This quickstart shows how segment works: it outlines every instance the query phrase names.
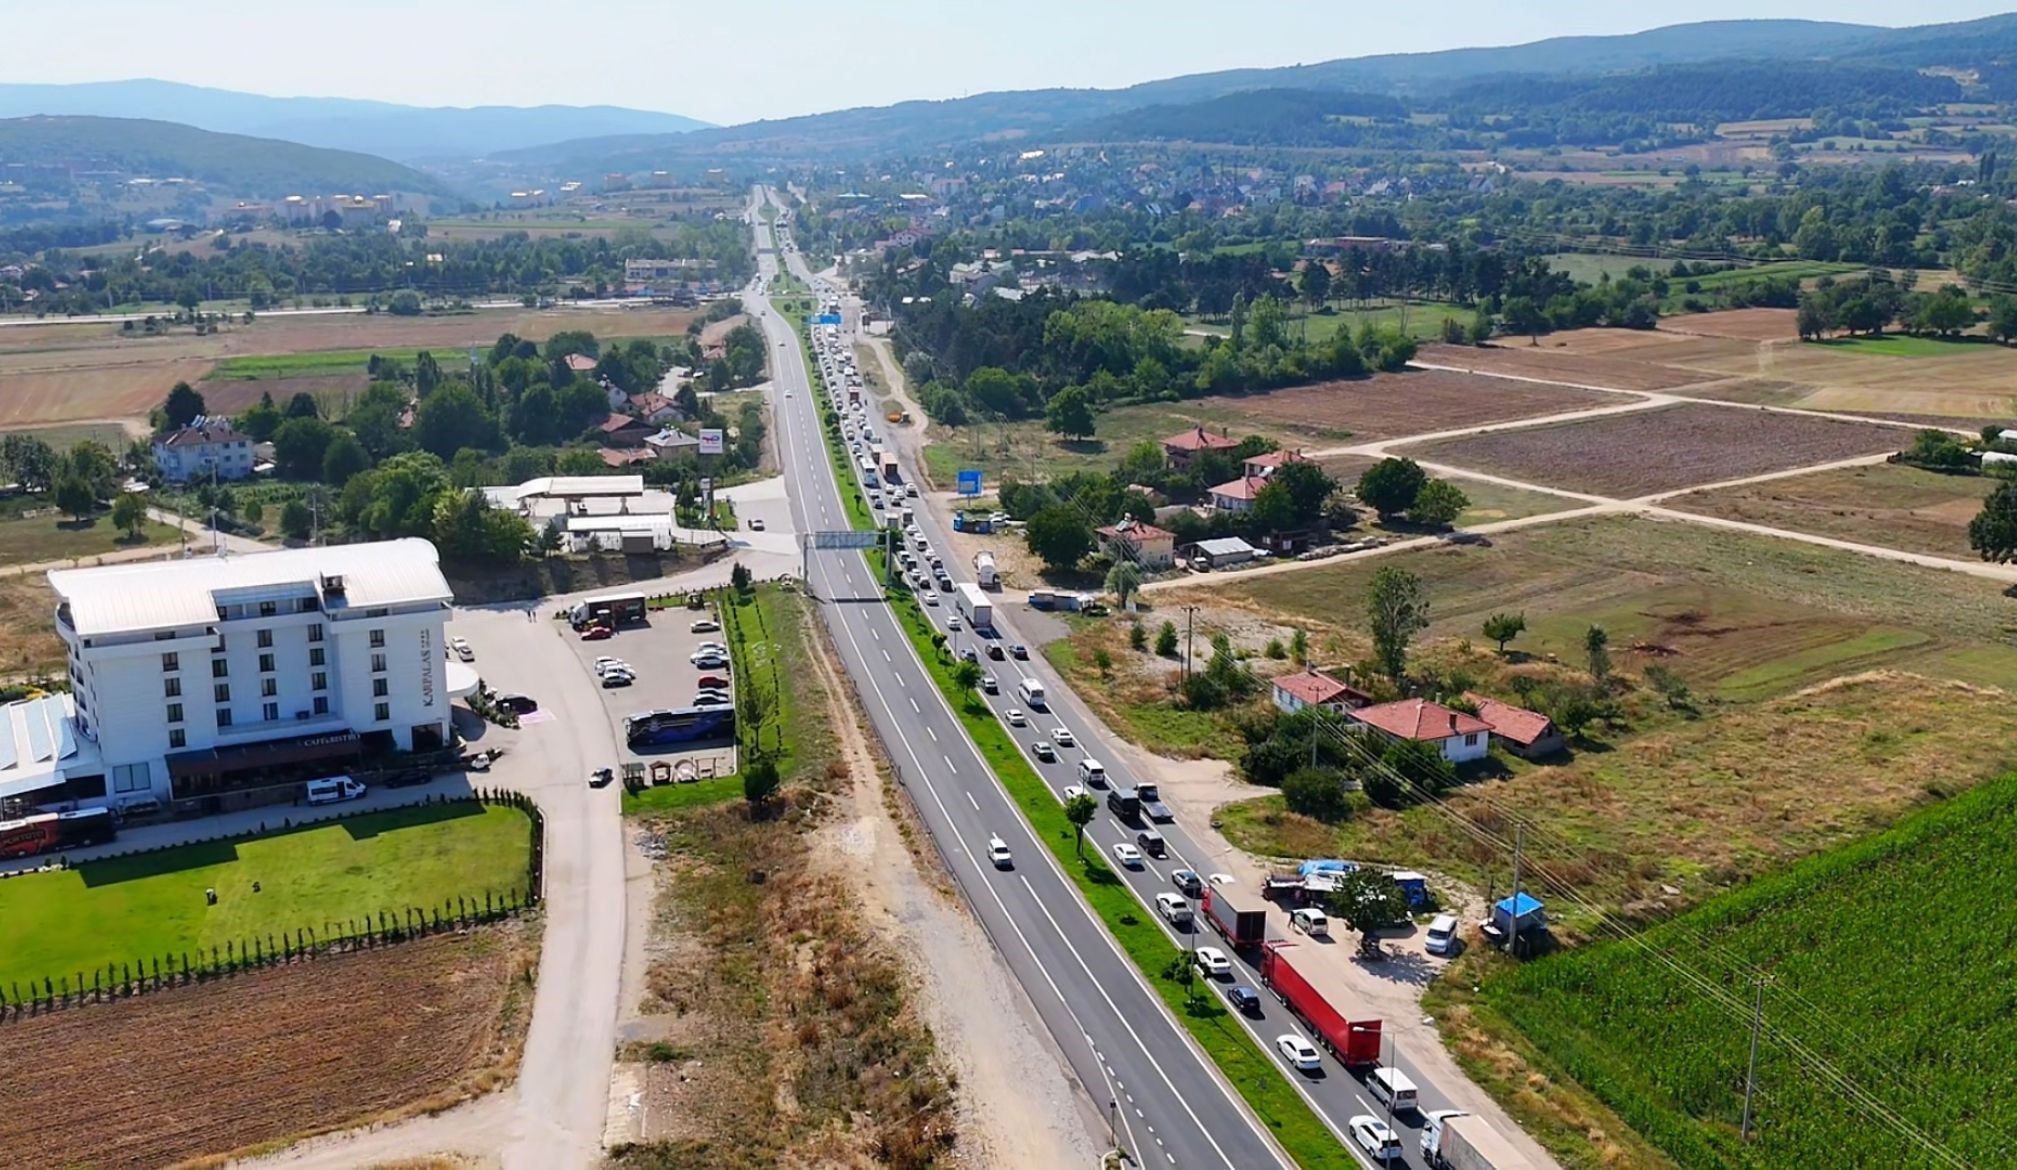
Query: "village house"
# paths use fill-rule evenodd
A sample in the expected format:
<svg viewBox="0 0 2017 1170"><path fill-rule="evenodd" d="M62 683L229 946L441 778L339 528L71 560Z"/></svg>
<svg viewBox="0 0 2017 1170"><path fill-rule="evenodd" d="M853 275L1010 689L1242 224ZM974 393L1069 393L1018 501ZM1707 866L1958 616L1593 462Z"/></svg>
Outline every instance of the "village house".
<svg viewBox="0 0 2017 1170"><path fill-rule="evenodd" d="M1490 726L1492 734L1513 754L1529 759L1540 758L1558 754L1565 750L1566 740L1558 726L1546 715L1467 691L1464 697L1476 705L1479 718Z"/></svg>
<svg viewBox="0 0 2017 1170"><path fill-rule="evenodd" d="M649 423L663 424L679 417L679 409L672 400L653 390L629 396L626 403L632 413Z"/></svg>
<svg viewBox="0 0 2017 1170"><path fill-rule="evenodd" d="M1254 505L1255 499L1268 482L1265 478L1251 475L1209 488L1210 507L1220 511L1237 514L1249 511Z"/></svg>
<svg viewBox="0 0 2017 1170"><path fill-rule="evenodd" d="M1188 470L1192 460L1200 451L1231 450L1240 444L1222 432L1214 435L1200 425L1163 439L1162 445L1168 467L1179 471Z"/></svg>
<svg viewBox="0 0 2017 1170"><path fill-rule="evenodd" d="M1482 719L1426 699L1416 698L1366 707L1349 712L1349 718L1392 740L1424 742L1435 746L1443 757L1453 763L1464 763L1482 759L1488 754L1492 727Z"/></svg>
<svg viewBox="0 0 2017 1170"><path fill-rule="evenodd" d="M654 428L642 420L627 415L612 413L595 427L596 437L604 446L624 448L635 448L643 445L645 439L653 433Z"/></svg>
<svg viewBox="0 0 2017 1170"><path fill-rule="evenodd" d="M1175 563L1175 534L1168 530L1127 517L1114 525L1101 527L1096 530L1104 548L1115 561L1130 560L1149 570L1168 569Z"/></svg>
<svg viewBox="0 0 2017 1170"><path fill-rule="evenodd" d="M1371 695L1314 668L1307 668L1301 671L1278 676L1272 682L1272 696L1275 706L1282 711L1291 714L1309 707L1316 707L1342 714L1369 705L1373 699Z"/></svg>
<svg viewBox="0 0 2017 1170"><path fill-rule="evenodd" d="M564 360L567 369L577 374L588 374L593 372L597 365L597 359L588 355L579 353L569 353Z"/></svg>
<svg viewBox="0 0 2017 1170"><path fill-rule="evenodd" d="M219 480L237 480L249 477L254 471L253 440L234 429L227 420L198 417L187 426L155 439L152 444L154 460L162 478L174 484L214 475Z"/></svg>

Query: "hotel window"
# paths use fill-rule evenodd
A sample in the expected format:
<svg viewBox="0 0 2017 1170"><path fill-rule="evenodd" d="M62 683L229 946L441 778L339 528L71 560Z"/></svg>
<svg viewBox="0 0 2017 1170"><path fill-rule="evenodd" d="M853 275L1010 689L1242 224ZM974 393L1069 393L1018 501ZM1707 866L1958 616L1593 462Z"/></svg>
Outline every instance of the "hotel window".
<svg viewBox="0 0 2017 1170"><path fill-rule="evenodd" d="M275 616L277 613L277 603L273 601L263 601L259 603L259 612L260 616Z"/></svg>
<svg viewBox="0 0 2017 1170"><path fill-rule="evenodd" d="M319 715L326 715L329 711L329 702L327 698L322 696L316 696L313 701L313 706L314 714Z"/></svg>
<svg viewBox="0 0 2017 1170"><path fill-rule="evenodd" d="M258 662L258 669L263 672L272 672L275 668L275 658L273 654L268 653L259 655Z"/></svg>
<svg viewBox="0 0 2017 1170"><path fill-rule="evenodd" d="M179 654L170 652L161 656L163 672L171 672L179 670Z"/></svg>
<svg viewBox="0 0 2017 1170"><path fill-rule="evenodd" d="M312 690L323 690L327 689L327 677L326 672L314 672L311 677Z"/></svg>
<svg viewBox="0 0 2017 1170"><path fill-rule="evenodd" d="M228 703L230 699L230 689L228 684L219 683L213 686L214 701L218 703Z"/></svg>
<svg viewBox="0 0 2017 1170"><path fill-rule="evenodd" d="M260 649L270 648L273 644L273 634L271 629L262 628L256 631L257 645Z"/></svg>
<svg viewBox="0 0 2017 1170"><path fill-rule="evenodd" d="M308 628L308 641L311 643L321 643L324 639L325 633L325 629L322 625L318 624Z"/></svg>
<svg viewBox="0 0 2017 1170"><path fill-rule="evenodd" d="M374 697L387 697L389 693L388 683L386 679L381 678L373 680L373 691Z"/></svg>
<svg viewBox="0 0 2017 1170"><path fill-rule="evenodd" d="M169 748L174 749L181 749L186 747L186 734L181 728L169 730Z"/></svg>
<svg viewBox="0 0 2017 1170"><path fill-rule="evenodd" d="M325 651L319 647L315 647L310 650L309 664L312 666L322 666L326 664Z"/></svg>
<svg viewBox="0 0 2017 1170"><path fill-rule="evenodd" d="M182 694L180 678L169 678L164 681L165 696L169 698L176 698Z"/></svg>
<svg viewBox="0 0 2017 1170"><path fill-rule="evenodd" d="M267 702L262 705L262 719L267 722L277 721L279 714L278 704L273 702Z"/></svg>
<svg viewBox="0 0 2017 1170"><path fill-rule="evenodd" d="M223 658L217 658L212 660L212 670L213 678L228 678L228 660Z"/></svg>
<svg viewBox="0 0 2017 1170"><path fill-rule="evenodd" d="M217 724L220 729L231 727L233 723L233 718L232 711L228 708L221 708L216 712Z"/></svg>
<svg viewBox="0 0 2017 1170"><path fill-rule="evenodd" d="M171 703L166 706L167 716L167 721L171 723L181 723L184 717L183 705L179 703Z"/></svg>
<svg viewBox="0 0 2017 1170"><path fill-rule="evenodd" d="M369 631L369 646L373 648L382 648L385 644L385 631L381 628L377 628Z"/></svg>
<svg viewBox="0 0 2017 1170"><path fill-rule="evenodd" d="M112 769L112 785L114 793L126 793L151 789L151 765L144 763L127 765L115 765Z"/></svg>
<svg viewBox="0 0 2017 1170"><path fill-rule="evenodd" d="M273 697L277 696L277 680L271 678L262 680L261 690L262 697Z"/></svg>
<svg viewBox="0 0 2017 1170"><path fill-rule="evenodd" d="M385 654L373 654L371 657L371 670L375 672L384 672L387 668Z"/></svg>
<svg viewBox="0 0 2017 1170"><path fill-rule="evenodd" d="M376 721L383 722L389 721L390 716L388 703L377 703L374 707L374 718Z"/></svg>

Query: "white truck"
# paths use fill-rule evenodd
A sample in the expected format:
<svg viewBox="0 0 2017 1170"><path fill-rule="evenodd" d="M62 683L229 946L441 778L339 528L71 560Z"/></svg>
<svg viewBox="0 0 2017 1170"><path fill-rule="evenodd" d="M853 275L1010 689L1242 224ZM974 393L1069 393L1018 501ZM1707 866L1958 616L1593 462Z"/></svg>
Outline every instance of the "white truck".
<svg viewBox="0 0 2017 1170"><path fill-rule="evenodd" d="M1478 1118L1455 1109L1427 1113L1420 1141L1425 1160L1433 1170L1534 1170L1535 1163L1510 1142Z"/></svg>
<svg viewBox="0 0 2017 1170"><path fill-rule="evenodd" d="M958 584L956 600L958 610L975 632L992 631L992 611L991 598L978 586L965 581Z"/></svg>
<svg viewBox="0 0 2017 1170"><path fill-rule="evenodd" d="M991 552L984 550L975 554L974 565L979 585L984 589L994 589L999 587L999 576L995 558Z"/></svg>

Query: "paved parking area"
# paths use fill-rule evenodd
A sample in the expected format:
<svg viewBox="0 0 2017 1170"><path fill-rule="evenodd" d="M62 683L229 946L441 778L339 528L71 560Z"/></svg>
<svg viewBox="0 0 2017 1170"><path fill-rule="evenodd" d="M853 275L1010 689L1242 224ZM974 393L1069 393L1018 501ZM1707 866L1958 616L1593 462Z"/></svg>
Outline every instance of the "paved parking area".
<svg viewBox="0 0 2017 1170"><path fill-rule="evenodd" d="M627 686L597 687L605 708L620 736L622 719L632 712L693 705L702 677L715 676L734 682L731 669L705 670L693 666L689 658L703 642L726 642L720 630L694 632L691 626L702 619L719 623L715 611L675 608L652 611L646 624L622 628L606 640L584 641L572 631L562 632L586 674L594 681L594 660L605 656L625 661L634 669L635 681ZM678 772L690 767L699 780L729 773L737 768L733 737L638 752L623 747L619 762L668 763Z"/></svg>

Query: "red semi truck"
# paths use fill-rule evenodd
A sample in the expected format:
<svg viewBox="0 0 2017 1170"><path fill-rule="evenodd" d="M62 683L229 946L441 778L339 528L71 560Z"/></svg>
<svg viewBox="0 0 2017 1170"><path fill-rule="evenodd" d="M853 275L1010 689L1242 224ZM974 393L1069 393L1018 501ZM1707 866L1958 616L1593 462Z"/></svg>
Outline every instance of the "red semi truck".
<svg viewBox="0 0 2017 1170"><path fill-rule="evenodd" d="M1203 894L1203 908L1207 918L1218 932L1236 949L1260 948L1265 939L1265 910L1242 908L1223 888L1207 884Z"/></svg>
<svg viewBox="0 0 2017 1170"><path fill-rule="evenodd" d="M1264 944L1260 967L1261 979L1281 997L1285 1004L1317 1034L1319 1041L1349 1068L1377 1066L1382 1051L1381 1020L1348 1021L1295 969L1286 952L1295 945L1284 940Z"/></svg>

